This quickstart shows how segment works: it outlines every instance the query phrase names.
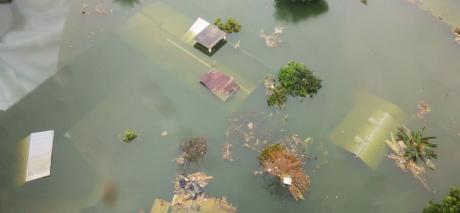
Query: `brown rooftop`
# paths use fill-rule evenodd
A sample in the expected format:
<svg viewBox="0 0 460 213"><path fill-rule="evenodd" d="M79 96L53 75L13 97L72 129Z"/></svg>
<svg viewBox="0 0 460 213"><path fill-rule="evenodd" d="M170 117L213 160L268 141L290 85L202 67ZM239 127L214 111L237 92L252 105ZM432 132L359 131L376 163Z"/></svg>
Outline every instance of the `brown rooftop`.
<svg viewBox="0 0 460 213"><path fill-rule="evenodd" d="M227 38L226 37L226 33L218 28L217 26L210 24L195 37L195 41L205 47L211 52L211 49L222 40Z"/></svg>
<svg viewBox="0 0 460 213"><path fill-rule="evenodd" d="M239 89L239 87L232 77L220 72L212 70L209 71L209 72L201 77L200 82L201 83L205 86L218 97L223 101L226 101L235 91Z"/></svg>

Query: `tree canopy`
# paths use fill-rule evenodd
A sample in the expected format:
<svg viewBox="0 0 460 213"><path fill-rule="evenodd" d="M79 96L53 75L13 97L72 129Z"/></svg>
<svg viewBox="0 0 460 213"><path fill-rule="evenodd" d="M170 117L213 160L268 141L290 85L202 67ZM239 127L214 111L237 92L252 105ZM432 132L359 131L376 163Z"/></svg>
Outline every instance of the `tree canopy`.
<svg viewBox="0 0 460 213"><path fill-rule="evenodd" d="M460 191L458 188L452 187L448 195L443 199L442 203L436 203L432 201L430 201L428 207L426 207L423 211L423 213L456 213L460 212Z"/></svg>
<svg viewBox="0 0 460 213"><path fill-rule="evenodd" d="M298 97L311 97L318 92L318 91L322 86L321 84L322 80L318 78L302 63L291 61L286 65L281 68L278 77L278 82L271 91L269 96L267 102L269 106L276 106L281 108L287 100L287 96Z"/></svg>

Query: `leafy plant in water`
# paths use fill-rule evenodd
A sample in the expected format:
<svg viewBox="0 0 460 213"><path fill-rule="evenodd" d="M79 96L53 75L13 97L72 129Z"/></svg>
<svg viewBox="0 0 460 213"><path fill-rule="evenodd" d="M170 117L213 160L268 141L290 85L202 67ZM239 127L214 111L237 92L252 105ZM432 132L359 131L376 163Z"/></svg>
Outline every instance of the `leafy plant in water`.
<svg viewBox="0 0 460 213"><path fill-rule="evenodd" d="M220 29L230 34L230 33L239 32L241 29L241 24L236 21L237 20L233 18L229 18L226 23L222 22L221 18L217 18L214 22L214 26L215 25Z"/></svg>
<svg viewBox="0 0 460 213"><path fill-rule="evenodd" d="M435 139L437 137L425 137L422 135L425 128L417 131L413 131L405 127L399 127L396 136L397 141L402 141L406 147L405 146L404 153L404 157L413 161L417 162L419 159L428 164L431 159L437 159L437 154L432 150L438 146L435 144L430 142L431 139Z"/></svg>
<svg viewBox="0 0 460 213"><path fill-rule="evenodd" d="M423 211L423 213L459 213L460 211L460 191L458 188L454 187L452 189L451 187L449 194L443 199L442 203L436 203L432 201L429 201L429 205Z"/></svg>
<svg viewBox="0 0 460 213"><path fill-rule="evenodd" d="M304 64L294 61L290 61L287 65L282 67L278 75L278 79L279 83L268 97L267 102L268 106L276 106L280 108L284 105L287 100L288 95L295 97L307 97L307 96L311 97L318 92L318 91L322 86L322 80L313 75L313 74Z"/></svg>
<svg viewBox="0 0 460 213"><path fill-rule="evenodd" d="M132 142L132 141L138 137L138 134L134 132L133 131L128 129L129 130L125 130L122 140L123 142L128 143Z"/></svg>

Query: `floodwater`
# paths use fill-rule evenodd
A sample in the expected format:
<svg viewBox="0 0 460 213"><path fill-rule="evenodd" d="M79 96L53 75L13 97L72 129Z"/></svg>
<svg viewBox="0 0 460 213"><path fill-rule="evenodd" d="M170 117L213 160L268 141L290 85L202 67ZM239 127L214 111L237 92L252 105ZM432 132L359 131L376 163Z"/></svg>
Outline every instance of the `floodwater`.
<svg viewBox="0 0 460 213"><path fill-rule="evenodd" d="M82 14L82 1L74 1L62 37L58 72L6 111L0 113L0 212L10 213L41 212L136 212L140 209L149 210L155 198L172 199L174 174L178 171L173 160L178 155L178 144L192 137L201 136L207 138L209 149L202 169L215 178L205 190L209 196L225 196L243 212L420 212L430 199L440 200L451 186L460 186L460 112L460 47L453 38L451 25L406 0L369 0L367 7L359 1L327 0L309 8L280 5L276 8L271 0L234 1L216 0L181 1L177 0L131 2L121 1L104 2L104 8L113 12L100 15ZM428 183L435 192L428 191L408 173L404 173L383 155L377 167L371 168L331 140L331 135L355 108L357 96L364 93L395 105L407 115L404 125L413 128L426 127L426 134L437 136L439 159L435 160L436 170L427 172ZM233 142L235 163L220 159L230 118L242 116L254 120L256 127L268 123L276 124L272 132L274 139L290 133L313 138L307 154L318 159L308 161L305 168L311 177L311 187L304 201L296 202L272 192L263 177L252 175L259 167L256 153L244 148L242 138ZM292 98L284 110L271 109L266 106L263 79L269 73L277 73L279 67L292 60L302 61L323 80L323 88L313 98L302 101ZM32 132L55 129L51 176L21 185L16 180L21 168L20 141ZM198 16L211 21L217 17L235 17L243 26L243 31L229 36L229 42L210 57L191 46L183 35ZM197 79L211 67L233 75L242 88L226 102L222 102L199 84ZM259 36L260 31L271 33L278 24L285 27L280 47L268 48ZM122 143L118 137L127 128L138 131L140 138L129 144ZM450 6L460 7L454 0L428 2L439 10L449 14ZM433 108L423 119L416 118L417 106L422 100ZM232 46L240 40L239 50ZM91 7L98 2L85 2ZM103 201L110 196L110 204ZM168 136L160 136L166 130Z"/></svg>

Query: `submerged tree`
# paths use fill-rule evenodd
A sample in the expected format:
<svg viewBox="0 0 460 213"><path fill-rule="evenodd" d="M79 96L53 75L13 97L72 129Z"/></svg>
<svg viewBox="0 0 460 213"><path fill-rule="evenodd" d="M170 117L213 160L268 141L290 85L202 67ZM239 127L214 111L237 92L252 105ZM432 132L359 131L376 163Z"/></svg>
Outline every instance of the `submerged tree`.
<svg viewBox="0 0 460 213"><path fill-rule="evenodd" d="M291 195L296 201L304 198L303 194L308 190L310 183L310 177L303 171L302 164L302 159L295 154L291 152L282 145L280 144L275 144L268 146L263 150L259 156L259 161L265 172L273 176L278 178L280 182L287 186Z"/></svg>
<svg viewBox="0 0 460 213"><path fill-rule="evenodd" d="M430 142L431 139L435 139L437 137L425 137L422 135L425 128L420 129L422 130L413 131L405 127L399 127L396 136L396 141L401 141L405 144L404 153L404 157L416 162L421 159L424 163L429 164L431 159L437 159L437 154L432 150L438 146L435 144Z"/></svg>
<svg viewBox="0 0 460 213"><path fill-rule="evenodd" d="M214 22L214 26L215 25L220 29L230 34L230 33L239 32L241 29L241 24L236 21L237 20L232 17L225 22L222 22L221 18L217 18Z"/></svg>
<svg viewBox="0 0 460 213"><path fill-rule="evenodd" d="M180 165L193 166L195 166L199 165L199 161L203 159L204 159L205 156L207 151L207 146L206 139L202 137L197 137L189 140L185 142L180 145L181 155L176 159L176 163Z"/></svg>
<svg viewBox="0 0 460 213"><path fill-rule="evenodd" d="M460 191L457 187L452 187L448 195L443 199L442 203L436 203L432 201L429 201L429 205L423 211L423 213L456 213L460 212Z"/></svg>
<svg viewBox="0 0 460 213"><path fill-rule="evenodd" d="M276 106L280 108L285 104L289 95L293 97L311 97L318 92L318 91L322 86L321 84L322 80L318 78L303 64L295 61L290 61L287 65L282 67L278 75L278 79L279 83L274 81L266 103L270 106Z"/></svg>

